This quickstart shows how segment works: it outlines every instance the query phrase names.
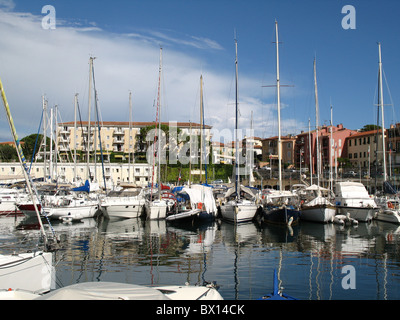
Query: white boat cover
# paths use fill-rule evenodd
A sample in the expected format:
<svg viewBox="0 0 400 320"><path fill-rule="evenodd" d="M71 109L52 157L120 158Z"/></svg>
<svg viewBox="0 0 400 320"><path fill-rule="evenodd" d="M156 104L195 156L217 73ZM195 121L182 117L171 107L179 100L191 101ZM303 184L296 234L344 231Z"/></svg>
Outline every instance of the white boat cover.
<svg viewBox="0 0 400 320"><path fill-rule="evenodd" d="M206 186L200 185L193 185L189 188L190 187L184 187L181 192L185 192L189 195L192 207L193 208L195 208L197 203L203 203L206 209L207 213L216 213L217 209L215 201L212 190L212 188Z"/></svg>
<svg viewBox="0 0 400 320"><path fill-rule="evenodd" d="M320 196L317 197L308 202L303 204L304 207L310 207L318 205L328 205L333 206L333 205L329 200L324 197Z"/></svg>
<svg viewBox="0 0 400 320"><path fill-rule="evenodd" d="M248 194L251 198L255 198L256 197L252 191L248 188L242 185L240 185L240 189L238 186L238 190L239 188L241 192L242 191ZM235 187L231 187L233 188L228 189L224 197L227 198L233 194L235 193Z"/></svg>
<svg viewBox="0 0 400 320"><path fill-rule="evenodd" d="M171 300L158 290L144 286L130 284L110 282L85 282L72 285L62 288L56 290L40 297L36 300Z"/></svg>

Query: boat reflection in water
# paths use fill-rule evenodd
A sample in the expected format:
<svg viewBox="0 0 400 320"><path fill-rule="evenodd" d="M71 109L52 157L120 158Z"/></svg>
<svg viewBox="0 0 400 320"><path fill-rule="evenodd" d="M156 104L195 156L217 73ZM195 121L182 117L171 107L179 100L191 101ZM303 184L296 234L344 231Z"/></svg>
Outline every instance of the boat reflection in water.
<svg viewBox="0 0 400 320"><path fill-rule="evenodd" d="M299 300L316 300L355 299L359 300L400 299L400 281L397 276L400 272L398 248L400 239L400 229L398 225L377 221L351 226L342 226L301 221L298 225L290 227L251 223L233 224L222 220L203 224L172 224L164 220L153 221L137 219L112 220L102 219L86 219L84 223L57 223L53 227L62 239L62 248L55 252L56 286L60 287L91 281L106 281L151 286L163 286L189 283L191 285L217 282L221 296L226 300L253 300L273 292L272 275L276 269L279 289L284 285L284 292ZM24 225L24 220L18 217L2 217L0 221L1 243L19 243L23 247L30 248L39 235L39 231L30 225ZM345 290L342 286L343 266L354 266L356 274L356 290ZM0 254L9 253L5 247L1 245Z"/></svg>

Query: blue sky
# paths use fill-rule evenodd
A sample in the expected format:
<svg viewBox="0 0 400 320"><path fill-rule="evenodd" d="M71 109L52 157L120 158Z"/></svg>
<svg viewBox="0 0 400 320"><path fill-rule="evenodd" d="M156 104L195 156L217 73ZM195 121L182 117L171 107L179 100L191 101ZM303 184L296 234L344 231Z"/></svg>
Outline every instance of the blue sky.
<svg viewBox="0 0 400 320"><path fill-rule="evenodd" d="M282 133L297 133L308 128L308 118L315 127L313 75L312 64L316 56L320 115L320 124L330 121L330 103L332 103L334 124L342 123L347 128L356 129L376 121L378 58L378 40L382 45L383 67L386 80L384 95L386 126L397 121L400 79L400 23L398 19L400 4L397 0L327 0L323 1L311 0L296 1L292 0L244 1L235 0L193 1L152 0L140 1L38 1L0 0L0 73L13 114L18 133L21 137L36 132L39 125L42 95L46 95L50 106L58 105L61 121L73 121L73 96L78 93L82 110L87 109L88 61L90 55L96 56L95 65L96 82L102 119L106 121L128 121L128 92L133 91L134 121L153 121L155 117L154 101L156 93L160 44L163 48L163 121L198 121L199 107L199 77L203 73L204 81L206 123L218 130L232 129L234 122L234 35L235 29L238 42L240 127L249 128L252 113L256 136L266 138L277 134L275 89L262 86L275 84L275 46L274 23L276 18L279 25L281 83L294 86L282 89ZM48 4L53 5L56 11L56 30L45 30L41 27L42 7ZM353 5L356 11L356 30L342 29L342 8L346 5ZM0 141L10 140L9 130L1 116ZM82 111L84 119L88 112Z"/></svg>

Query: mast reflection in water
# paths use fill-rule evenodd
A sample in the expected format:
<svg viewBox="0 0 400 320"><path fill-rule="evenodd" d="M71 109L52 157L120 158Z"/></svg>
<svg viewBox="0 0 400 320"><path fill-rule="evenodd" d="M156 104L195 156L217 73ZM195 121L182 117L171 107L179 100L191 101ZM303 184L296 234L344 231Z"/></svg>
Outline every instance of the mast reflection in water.
<svg viewBox="0 0 400 320"><path fill-rule="evenodd" d="M291 228L269 225L260 226L254 223L232 224L221 221L199 226L172 224L165 221L144 221L139 219L117 220L86 219L81 223L66 224L57 223L52 226L62 240L62 248L55 253L56 279L57 287L88 281L110 281L146 285L182 285L187 282L192 284L216 281L220 287L219 291L226 300L243 300L256 299L272 291L272 272L277 269L278 279L285 293L303 300L327 300L348 299L367 300L400 299L400 275L399 226L379 221L361 223L356 227L343 227L332 224L323 224L302 222ZM37 243L40 236L37 223L22 217L0 217L0 255L15 251L16 247L30 249ZM356 289L345 289L342 285L346 274L341 271L346 265L354 266Z"/></svg>

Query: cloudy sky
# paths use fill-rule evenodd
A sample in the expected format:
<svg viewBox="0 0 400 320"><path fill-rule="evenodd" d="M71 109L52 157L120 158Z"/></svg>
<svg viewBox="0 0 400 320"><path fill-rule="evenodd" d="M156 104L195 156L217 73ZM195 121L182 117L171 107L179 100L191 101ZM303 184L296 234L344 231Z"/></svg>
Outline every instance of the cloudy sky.
<svg viewBox="0 0 400 320"><path fill-rule="evenodd" d="M265 87L276 83L275 18L279 26L281 83L291 86L282 89L282 133L297 133L308 128L308 118L315 127L314 93L312 64L315 56L317 62L320 123L328 123L330 119L330 104L334 111L334 124L342 123L346 128L357 129L369 123L376 123L378 56L377 41L381 41L385 79L385 124L395 122L400 79L399 33L400 23L397 18L400 6L397 0L371 1L351 1L355 11L355 29L344 29L342 7L351 2L338 0L320 1L315 0L293 1L188 0L108 1L73 1L0 0L0 74L20 138L37 131L40 123L43 94L47 98L49 107L58 106L58 121L74 121L74 95L78 92L83 121L88 115L89 56L94 56L95 79L101 116L103 121L129 121L129 91L133 96L133 121L154 121L155 117L160 45L163 49L162 121L199 121L200 75L204 77L204 98L206 123L218 130L233 129L235 114L235 55L234 34L238 40L240 127L249 129L252 115L256 135L263 138L277 135L276 104L276 91L274 87ZM12 140L4 112L0 117L0 141ZM55 8L54 16L47 10L41 11L46 4ZM49 22L54 20L55 29L48 29Z"/></svg>

